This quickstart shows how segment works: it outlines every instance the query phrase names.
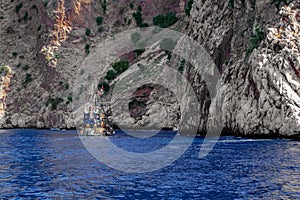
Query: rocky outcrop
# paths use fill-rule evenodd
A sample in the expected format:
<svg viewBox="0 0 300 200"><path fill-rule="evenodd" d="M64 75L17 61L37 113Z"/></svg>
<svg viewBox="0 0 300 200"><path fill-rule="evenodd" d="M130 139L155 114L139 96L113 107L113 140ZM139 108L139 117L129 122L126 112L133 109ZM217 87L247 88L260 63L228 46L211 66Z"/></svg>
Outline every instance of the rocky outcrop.
<svg viewBox="0 0 300 200"><path fill-rule="evenodd" d="M10 79L12 78L13 74L13 73L10 67L8 66L1 66L0 69L1 76L0 89L0 123L4 123L5 113L7 105L6 98L8 93L10 89Z"/></svg>
<svg viewBox="0 0 300 200"><path fill-rule="evenodd" d="M238 135L261 137L294 137L299 136L300 125L299 116L299 78L298 74L299 66L299 4L295 3L288 6L283 6L279 12L275 6L266 1L234 1L234 6L228 4L228 1L197 1L192 10L192 16L189 34L202 43L214 59L222 74L222 86L219 90L219 94L224 96L223 112L222 115L225 123L224 128L224 133L234 133Z"/></svg>
<svg viewBox="0 0 300 200"><path fill-rule="evenodd" d="M126 0L116 1L65 0L43 1L24 1L0 2L1 39L0 44L0 64L8 65L15 72L10 81L10 89L6 94L6 106L1 119L1 127L30 127L45 128L55 126L71 128L75 127L71 112L72 110L71 102L74 97L72 91L75 76L86 76L81 64L102 40L116 33L137 27L133 15L141 5L143 22L151 25L154 16L172 11L177 13L179 21L170 28L184 32L201 44L210 55L222 76L217 94L224 99L221 116L224 120L224 134L228 133L245 136L266 137L299 137L300 113L299 81L300 75L299 57L300 49L299 42L300 4L295 0L290 5L280 4L276 5L264 0L213 0L209 1L195 0L189 17L184 15L186 0L162 1L131 1L131 5ZM132 127L176 127L180 120L180 109L182 109L173 93L162 87L155 85L148 85L149 89L141 88L132 92L129 114L117 113L116 120ZM203 78L189 63L180 71L188 79L197 95L201 115L198 123L200 133L205 134L210 123L208 118L219 115L210 109L211 98ZM168 60L168 54L158 51L154 53L146 50L138 59L132 53L124 56L132 55L128 60L135 65L116 80L120 80L138 68L137 64L143 64L156 60L159 64L177 69L182 60L175 56ZM96 23L96 17L104 17L101 25ZM107 72L110 66L106 66L102 71ZM160 120L165 115L164 123Z"/></svg>

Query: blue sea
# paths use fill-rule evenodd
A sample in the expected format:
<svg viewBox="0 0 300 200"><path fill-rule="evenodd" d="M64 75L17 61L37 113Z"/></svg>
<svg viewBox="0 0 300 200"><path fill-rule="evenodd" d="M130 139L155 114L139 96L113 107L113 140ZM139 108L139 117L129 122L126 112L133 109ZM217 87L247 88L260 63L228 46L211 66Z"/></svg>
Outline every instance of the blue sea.
<svg viewBox="0 0 300 200"><path fill-rule="evenodd" d="M300 199L300 141L286 140L264 140L246 139L231 137L221 137L211 152L204 159L199 159L199 151L204 138L195 138L192 144L182 156L170 165L156 171L144 173L127 173L113 169L94 158L84 146L76 131L20 130L0 130L0 199L131 199ZM120 131L108 139L122 149L136 153L148 151L154 151L168 144L174 136L174 132L163 131L152 137L145 139L134 138ZM112 162L119 162L117 159Z"/></svg>

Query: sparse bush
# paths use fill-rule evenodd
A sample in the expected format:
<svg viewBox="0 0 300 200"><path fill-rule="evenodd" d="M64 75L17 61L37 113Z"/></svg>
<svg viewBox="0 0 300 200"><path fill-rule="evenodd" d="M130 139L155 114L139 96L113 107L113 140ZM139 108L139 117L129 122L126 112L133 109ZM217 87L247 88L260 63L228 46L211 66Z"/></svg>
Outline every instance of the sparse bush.
<svg viewBox="0 0 300 200"><path fill-rule="evenodd" d="M25 71L29 69L29 65L26 65L21 68Z"/></svg>
<svg viewBox="0 0 300 200"><path fill-rule="evenodd" d="M17 55L17 52L13 52L12 55L14 57L18 56Z"/></svg>
<svg viewBox="0 0 300 200"><path fill-rule="evenodd" d="M67 98L67 102L66 103L67 105L73 101L73 99L72 95L69 95Z"/></svg>
<svg viewBox="0 0 300 200"><path fill-rule="evenodd" d="M99 31L100 33L104 31L104 29L101 25L98 29L98 33Z"/></svg>
<svg viewBox="0 0 300 200"><path fill-rule="evenodd" d="M138 8L136 12L131 15L134 17L134 18L138 27L146 27L150 26L148 24L143 22L142 15L141 10L142 12L142 10L141 6L138 6Z"/></svg>
<svg viewBox="0 0 300 200"><path fill-rule="evenodd" d="M131 9L135 8L134 7L133 3L131 3L129 4Z"/></svg>
<svg viewBox="0 0 300 200"><path fill-rule="evenodd" d="M58 97L54 98L47 99L49 100L46 102L47 107L50 103L51 105L51 110L56 110L58 105L64 101L62 98Z"/></svg>
<svg viewBox="0 0 300 200"><path fill-rule="evenodd" d="M16 13L19 13L20 9L22 8L23 4L21 1L20 3L16 5L15 9Z"/></svg>
<svg viewBox="0 0 300 200"><path fill-rule="evenodd" d="M91 29L90 28L86 28L85 34L87 35L85 36L89 36L91 33Z"/></svg>
<svg viewBox="0 0 300 200"><path fill-rule="evenodd" d="M180 66L179 64L178 71L182 73L183 73L183 72L185 68L185 66L186 60L184 59L180 61Z"/></svg>
<svg viewBox="0 0 300 200"><path fill-rule="evenodd" d="M85 46L85 50L86 54L89 54L90 52L90 44L86 44Z"/></svg>
<svg viewBox="0 0 300 200"><path fill-rule="evenodd" d="M103 14L105 14L107 9L107 4L106 0L104 0L101 5L103 12Z"/></svg>
<svg viewBox="0 0 300 200"><path fill-rule="evenodd" d="M194 2L194 0L188 0L187 5L185 9L185 12L187 16L190 16L190 11L191 13L192 6Z"/></svg>
<svg viewBox="0 0 300 200"><path fill-rule="evenodd" d="M99 16L96 18L96 22L99 27L103 22L103 17Z"/></svg>
<svg viewBox="0 0 300 200"><path fill-rule="evenodd" d="M247 49L247 55L249 55L254 49L258 47L262 40L263 41L265 38L265 33L258 27L256 27L254 32L250 37L250 44Z"/></svg>
<svg viewBox="0 0 300 200"><path fill-rule="evenodd" d="M68 90L69 88L69 84L67 82L64 86L64 90Z"/></svg>
<svg viewBox="0 0 300 200"><path fill-rule="evenodd" d="M5 77L9 71L9 70L8 66L4 65L2 66L0 66L0 73L2 76L2 73Z"/></svg>
<svg viewBox="0 0 300 200"><path fill-rule="evenodd" d="M28 17L28 12L26 11L23 17L23 20L26 21L27 21Z"/></svg>
<svg viewBox="0 0 300 200"><path fill-rule="evenodd" d="M48 1L47 0L43 2L44 7L47 7L48 3Z"/></svg>
<svg viewBox="0 0 300 200"><path fill-rule="evenodd" d="M229 0L229 6L232 8L234 8L234 0Z"/></svg>
<svg viewBox="0 0 300 200"><path fill-rule="evenodd" d="M59 59L60 55L59 57L59 53L56 52L55 54L55 58L58 59Z"/></svg>
<svg viewBox="0 0 300 200"><path fill-rule="evenodd" d="M140 56L141 54L145 52L145 49L137 49L132 52L134 52L136 57Z"/></svg>
<svg viewBox="0 0 300 200"><path fill-rule="evenodd" d="M27 74L26 73L25 78L22 83L24 85L28 84L27 83L32 81L32 77L31 74Z"/></svg>
<svg viewBox="0 0 300 200"><path fill-rule="evenodd" d="M141 8L139 5L137 12L133 13L132 15L134 18L138 27L139 26L142 24L143 20L142 19Z"/></svg>
<svg viewBox="0 0 300 200"><path fill-rule="evenodd" d="M158 26L162 28L166 28L174 24L178 21L178 19L175 13L171 12L168 13L164 15L159 15L153 18L153 24Z"/></svg>
<svg viewBox="0 0 300 200"><path fill-rule="evenodd" d="M35 4L30 8L32 9L36 9L38 12L38 9L36 5Z"/></svg>

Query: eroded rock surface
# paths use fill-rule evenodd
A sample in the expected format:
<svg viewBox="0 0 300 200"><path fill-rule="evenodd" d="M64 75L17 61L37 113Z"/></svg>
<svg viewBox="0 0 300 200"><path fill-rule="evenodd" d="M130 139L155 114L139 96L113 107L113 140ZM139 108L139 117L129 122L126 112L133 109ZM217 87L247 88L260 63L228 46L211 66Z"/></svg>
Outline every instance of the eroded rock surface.
<svg viewBox="0 0 300 200"><path fill-rule="evenodd" d="M300 130L300 104L299 89L300 67L299 63L300 51L299 39L300 7L299 2L294 0L290 5L281 4L277 7L266 0L214 0L208 1L194 0L191 16L185 16L184 12L186 1L182 0L160 1L132 1L132 6L126 1L104 1L76 0L42 1L35 0L31 1L1 1L0 6L1 37L0 44L0 64L10 66L15 75L10 80L10 89L6 94L6 108L1 120L1 127L31 127L44 128L56 126L71 128L75 127L72 115L72 91L74 79L77 75L84 76L81 65L98 44L111 35L137 27L132 14L141 6L143 21L151 25L154 16L172 11L176 13L180 21L169 27L185 33L201 44L211 56L222 76L218 90L218 95L224 97L223 111L222 116L224 120L224 133L252 136L289 137L298 137ZM177 126L180 118L180 108L178 101L170 91L160 87L154 87L152 91L132 104L132 114L118 113L116 120L137 127ZM209 125L208 118L218 115L209 109L211 100L201 74L197 74L191 65L185 64L182 74L190 81L197 95L201 116L199 122L199 132L205 134ZM161 66L168 66L178 70L181 59L173 55L170 61L164 52L152 53L146 50L138 59L131 54L125 55L132 64L145 64L150 60L156 59ZM103 17L102 25L96 25L96 17ZM102 69L104 74L109 70L108 66ZM139 108L140 100L146 105ZM130 70L118 78L121 80ZM164 123L159 119L166 115Z"/></svg>

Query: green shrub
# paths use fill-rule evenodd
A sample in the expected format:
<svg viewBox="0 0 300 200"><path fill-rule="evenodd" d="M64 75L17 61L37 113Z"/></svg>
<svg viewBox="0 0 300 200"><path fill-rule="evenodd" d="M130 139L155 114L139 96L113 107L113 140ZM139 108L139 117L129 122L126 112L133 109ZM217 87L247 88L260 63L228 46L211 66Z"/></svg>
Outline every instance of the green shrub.
<svg viewBox="0 0 300 200"><path fill-rule="evenodd" d="M159 15L153 18L153 24L162 28L166 28L174 24L178 21L178 19L175 13L171 12L168 13L164 15Z"/></svg>
<svg viewBox="0 0 300 200"><path fill-rule="evenodd" d="M59 53L56 52L55 54L55 58L58 59L59 59L60 55L59 57Z"/></svg>
<svg viewBox="0 0 300 200"><path fill-rule="evenodd" d="M229 6L232 8L234 8L234 0L229 0Z"/></svg>
<svg viewBox="0 0 300 200"><path fill-rule="evenodd" d="M86 44L85 46L85 50L86 54L89 54L90 52L90 44Z"/></svg>
<svg viewBox="0 0 300 200"><path fill-rule="evenodd" d="M0 67L0 74L4 74L5 77L9 71L8 66L4 65Z"/></svg>
<svg viewBox="0 0 300 200"><path fill-rule="evenodd" d="M108 83L106 82L100 82L97 87L98 87L98 89L99 91L102 87L103 86L105 92L108 92L110 89L110 87Z"/></svg>
<svg viewBox="0 0 300 200"><path fill-rule="evenodd" d="M133 3L130 3L129 5L132 10L134 7Z"/></svg>
<svg viewBox="0 0 300 200"><path fill-rule="evenodd" d="M91 29L90 28L86 28L85 34L87 35L85 36L89 36L91 33Z"/></svg>
<svg viewBox="0 0 300 200"><path fill-rule="evenodd" d="M180 66L179 64L178 71L182 73L183 73L183 72L185 68L185 66L186 60L184 59L180 61Z"/></svg>
<svg viewBox="0 0 300 200"><path fill-rule="evenodd" d="M190 16L190 11L191 13L192 6L194 2L194 0L188 0L187 5L185 9L185 12L187 16Z"/></svg>
<svg viewBox="0 0 300 200"><path fill-rule="evenodd" d="M64 90L68 90L69 88L69 84L67 82L64 86Z"/></svg>
<svg viewBox="0 0 300 200"><path fill-rule="evenodd" d="M109 81L114 79L119 75L125 71L129 68L129 62L127 60L123 59L120 60L115 62L111 64L111 65L113 69L108 71L106 75L105 74L105 79L109 80Z"/></svg>
<svg viewBox="0 0 300 200"><path fill-rule="evenodd" d="M252 53L253 50L258 47L261 42L261 41L265 39L265 33L258 27L256 27L254 32L250 37L250 45L248 47L246 52L248 56L251 52Z"/></svg>
<svg viewBox="0 0 300 200"><path fill-rule="evenodd" d="M25 78L22 83L24 85L28 84L27 83L32 81L32 77L31 74L27 74L26 73Z"/></svg>
<svg viewBox="0 0 300 200"><path fill-rule="evenodd" d="M72 95L69 95L67 98L67 102L66 103L67 105L73 101L73 99Z"/></svg>
<svg viewBox="0 0 300 200"><path fill-rule="evenodd" d="M48 3L48 1L47 0L43 2L44 7L47 7Z"/></svg>
<svg viewBox="0 0 300 200"><path fill-rule="evenodd" d="M21 1L20 3L16 5L15 9L16 13L19 13L20 9L22 8L23 4Z"/></svg>
<svg viewBox="0 0 300 200"><path fill-rule="evenodd" d="M117 77L117 73L113 70L109 70L106 75L105 78L106 79L110 81L111 80L115 79Z"/></svg>
<svg viewBox="0 0 300 200"><path fill-rule="evenodd" d="M107 9L107 4L106 0L104 0L101 5L104 15L105 14Z"/></svg>
<svg viewBox="0 0 300 200"><path fill-rule="evenodd" d="M145 49L137 49L133 51L136 57L140 56L141 54L145 52Z"/></svg>
<svg viewBox="0 0 300 200"><path fill-rule="evenodd" d="M99 27L103 22L103 17L99 16L96 18L96 22Z"/></svg>
<svg viewBox="0 0 300 200"><path fill-rule="evenodd" d="M133 13L132 15L134 18L136 22L137 26L139 26L143 23L141 11L141 7L139 5L137 12Z"/></svg>
<svg viewBox="0 0 300 200"><path fill-rule="evenodd" d="M25 71L29 69L29 65L26 65L21 68Z"/></svg>
<svg viewBox="0 0 300 200"><path fill-rule="evenodd" d="M48 101L46 103L47 107L50 103L51 105L51 110L56 110L58 105L64 101L62 98L56 97L57 98L52 98L48 99Z"/></svg>
<svg viewBox="0 0 300 200"><path fill-rule="evenodd" d="M26 11L23 17L23 19L25 22L28 18L28 12Z"/></svg>
<svg viewBox="0 0 300 200"><path fill-rule="evenodd" d="M120 60L116 62L112 63L112 65L111 65L113 69L117 72L117 76L118 75L122 73L128 69L129 67L129 62L127 60L123 59Z"/></svg>
<svg viewBox="0 0 300 200"><path fill-rule="evenodd" d="M13 52L12 55L12 56L16 57L17 56L17 52Z"/></svg>
<svg viewBox="0 0 300 200"><path fill-rule="evenodd" d="M98 33L99 31L100 33L104 31L104 29L101 25L98 29Z"/></svg>
<svg viewBox="0 0 300 200"><path fill-rule="evenodd" d="M36 5L35 4L30 8L33 9L34 9L38 11L38 9Z"/></svg>

